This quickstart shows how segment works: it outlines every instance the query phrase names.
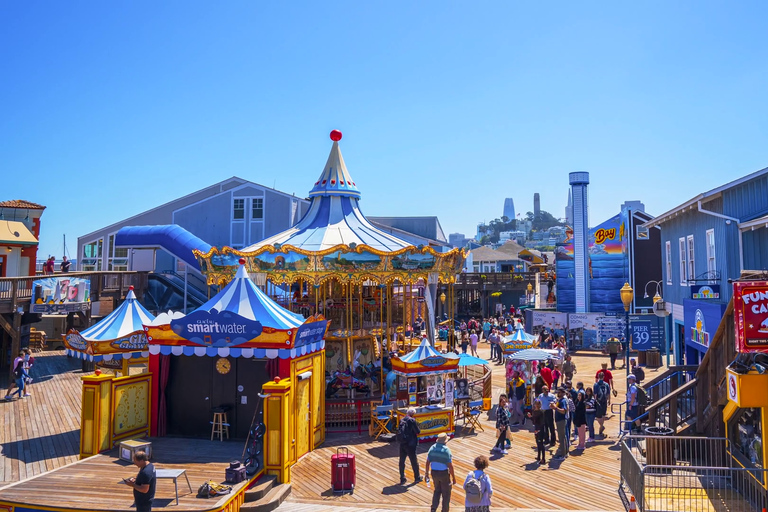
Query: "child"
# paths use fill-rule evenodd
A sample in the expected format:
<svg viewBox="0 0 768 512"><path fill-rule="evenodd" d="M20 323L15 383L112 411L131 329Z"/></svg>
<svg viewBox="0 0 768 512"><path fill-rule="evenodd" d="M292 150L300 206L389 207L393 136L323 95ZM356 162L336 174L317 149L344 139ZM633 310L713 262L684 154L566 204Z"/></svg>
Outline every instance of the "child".
<svg viewBox="0 0 768 512"><path fill-rule="evenodd" d="M546 447L545 439L546 433L544 421L544 413L541 407L541 400L536 399L533 406L533 410L527 414L532 421L534 426L534 431L537 450L537 456L536 461L541 464L546 464Z"/></svg>

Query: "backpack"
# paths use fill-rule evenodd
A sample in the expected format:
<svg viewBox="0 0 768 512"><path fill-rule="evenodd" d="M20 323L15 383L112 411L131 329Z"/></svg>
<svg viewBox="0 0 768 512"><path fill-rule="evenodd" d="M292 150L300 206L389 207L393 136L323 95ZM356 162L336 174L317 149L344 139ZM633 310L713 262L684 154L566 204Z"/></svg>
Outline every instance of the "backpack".
<svg viewBox="0 0 768 512"><path fill-rule="evenodd" d="M206 498L217 497L225 495L230 493L233 487L226 485L218 484L213 481L207 481L200 486L197 493L197 498Z"/></svg>
<svg viewBox="0 0 768 512"><path fill-rule="evenodd" d="M607 396L609 392L609 386L603 382L602 384L598 382L595 388L594 393L596 401L601 402L599 403L607 402Z"/></svg>
<svg viewBox="0 0 768 512"><path fill-rule="evenodd" d="M574 402L570 396L567 396L566 398L567 402L568 410L570 413L574 413L576 409L575 410L575 406Z"/></svg>
<svg viewBox="0 0 768 512"><path fill-rule="evenodd" d="M467 497L471 500L479 500L483 493L482 483L475 475L473 471L464 485Z"/></svg>
<svg viewBox="0 0 768 512"><path fill-rule="evenodd" d="M649 401L647 393L645 389L641 386L636 384L636 399L639 406L647 406Z"/></svg>
<svg viewBox="0 0 768 512"><path fill-rule="evenodd" d="M408 425L410 423L405 420L400 423L396 435L396 440L401 444L409 442L411 437L411 430Z"/></svg>

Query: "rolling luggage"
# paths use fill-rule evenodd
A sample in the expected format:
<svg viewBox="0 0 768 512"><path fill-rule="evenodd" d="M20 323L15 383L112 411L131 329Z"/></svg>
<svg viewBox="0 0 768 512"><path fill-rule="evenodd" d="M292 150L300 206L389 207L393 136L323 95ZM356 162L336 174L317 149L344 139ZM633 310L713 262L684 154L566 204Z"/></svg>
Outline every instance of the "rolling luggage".
<svg viewBox="0 0 768 512"><path fill-rule="evenodd" d="M338 447L336 453L331 458L331 481L333 492L336 493L353 492L356 481L356 474L355 455L350 454L347 447Z"/></svg>

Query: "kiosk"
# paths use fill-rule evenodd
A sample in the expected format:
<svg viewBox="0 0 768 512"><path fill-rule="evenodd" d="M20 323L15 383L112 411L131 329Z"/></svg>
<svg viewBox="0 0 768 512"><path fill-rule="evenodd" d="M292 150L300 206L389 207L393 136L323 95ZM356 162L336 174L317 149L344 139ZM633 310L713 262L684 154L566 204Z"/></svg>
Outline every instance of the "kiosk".
<svg viewBox="0 0 768 512"><path fill-rule="evenodd" d="M417 412L415 418L421 430L419 437L420 443L435 438L441 433L445 433L452 438L454 434L454 410L453 403L455 382L453 376L459 367L459 356L455 354L440 354L434 350L425 337L420 345L413 351L400 358L392 359L392 370L398 377L398 402L406 405L396 410L398 422L406 415L408 407L416 407Z"/></svg>
<svg viewBox="0 0 768 512"><path fill-rule="evenodd" d="M518 351L526 349L534 348L536 337L528 334L522 329L516 329L512 334L504 337L502 345L502 351L505 356L510 355Z"/></svg>

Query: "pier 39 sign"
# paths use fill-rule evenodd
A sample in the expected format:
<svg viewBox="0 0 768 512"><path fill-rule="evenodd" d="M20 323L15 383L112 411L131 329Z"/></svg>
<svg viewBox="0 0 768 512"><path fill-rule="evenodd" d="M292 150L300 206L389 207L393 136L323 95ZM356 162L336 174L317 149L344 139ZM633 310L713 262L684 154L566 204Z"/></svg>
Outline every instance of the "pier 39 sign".
<svg viewBox="0 0 768 512"><path fill-rule="evenodd" d="M736 350L740 352L768 352L768 281L741 281L734 283L734 292L733 296L736 333Z"/></svg>
<svg viewBox="0 0 768 512"><path fill-rule="evenodd" d="M184 317L170 321L171 329L179 336L196 344L217 347L232 347L246 343L260 336L263 330L260 322L243 317L235 313L227 311L220 312L215 309L209 311L197 310Z"/></svg>

